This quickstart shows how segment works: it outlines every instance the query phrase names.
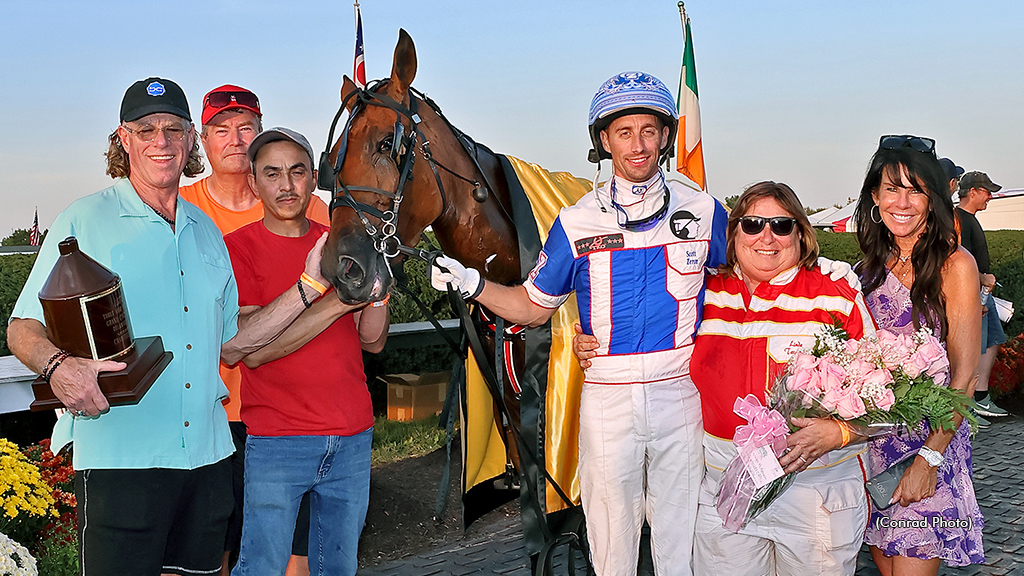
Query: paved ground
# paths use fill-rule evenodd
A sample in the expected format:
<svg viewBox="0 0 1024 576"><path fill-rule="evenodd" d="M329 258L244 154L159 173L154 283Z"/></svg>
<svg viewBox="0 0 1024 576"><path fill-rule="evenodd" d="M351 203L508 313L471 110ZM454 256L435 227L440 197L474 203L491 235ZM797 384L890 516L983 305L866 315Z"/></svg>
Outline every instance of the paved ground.
<svg viewBox="0 0 1024 576"><path fill-rule="evenodd" d="M1016 415L995 420L990 428L979 433L974 442L974 478L975 488L985 519L984 536L986 563L963 568L942 567L940 575L982 575L987 576L1024 575L1024 457L1024 420ZM446 575L458 576L489 574L515 576L530 576L529 561L525 556L518 519L510 518L495 524L488 533L442 548L380 566L361 570L360 575L415 576ZM879 576L865 548L859 560L857 576ZM564 556L556 564L555 575L568 574ZM646 563L640 574L653 574Z"/></svg>

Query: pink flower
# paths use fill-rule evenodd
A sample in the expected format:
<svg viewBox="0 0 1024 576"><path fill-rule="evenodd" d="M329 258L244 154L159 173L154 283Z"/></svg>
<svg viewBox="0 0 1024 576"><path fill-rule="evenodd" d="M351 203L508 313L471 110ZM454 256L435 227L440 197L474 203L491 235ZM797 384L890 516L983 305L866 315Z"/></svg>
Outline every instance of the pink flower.
<svg viewBox="0 0 1024 576"><path fill-rule="evenodd" d="M872 399L877 409L888 411L894 405L896 400L893 392L891 389L886 387L881 394L875 395Z"/></svg>
<svg viewBox="0 0 1024 576"><path fill-rule="evenodd" d="M893 382L893 378L888 370L880 369L874 369L862 375L862 386L873 385L878 385L885 386Z"/></svg>
<svg viewBox="0 0 1024 576"><path fill-rule="evenodd" d="M794 372L812 369L818 365L818 358L810 354L799 352L791 356L789 363L792 367Z"/></svg>
<svg viewBox="0 0 1024 576"><path fill-rule="evenodd" d="M860 396L851 389L848 389L848 393L841 397L839 401L836 405L836 410L840 417L844 419L849 419L856 418L865 414L866 410L865 406Z"/></svg>
<svg viewBox="0 0 1024 576"><path fill-rule="evenodd" d="M919 372L924 372L934 377L941 373L948 372L949 366L948 357L941 345L935 338L930 337L910 356L909 363L919 368Z"/></svg>
<svg viewBox="0 0 1024 576"><path fill-rule="evenodd" d="M852 356L856 356L861 346L861 341L851 339L846 341L844 345L844 349L846 353Z"/></svg>

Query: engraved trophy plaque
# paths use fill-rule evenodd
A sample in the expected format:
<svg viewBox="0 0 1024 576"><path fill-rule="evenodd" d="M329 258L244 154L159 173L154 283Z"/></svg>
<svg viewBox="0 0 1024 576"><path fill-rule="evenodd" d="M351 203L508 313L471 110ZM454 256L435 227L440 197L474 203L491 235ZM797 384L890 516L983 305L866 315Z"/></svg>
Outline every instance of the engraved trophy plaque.
<svg viewBox="0 0 1024 576"><path fill-rule="evenodd" d="M72 236L59 243L60 256L38 295L42 305L47 336L55 345L76 357L126 362L127 367L121 371L99 373L98 385L112 406L137 403L172 359L172 353L164 350L159 335L135 339L125 304L120 277L79 250L77 239ZM30 407L33 411L60 408L62 404L55 396L48 382L39 377L32 385L35 400Z"/></svg>

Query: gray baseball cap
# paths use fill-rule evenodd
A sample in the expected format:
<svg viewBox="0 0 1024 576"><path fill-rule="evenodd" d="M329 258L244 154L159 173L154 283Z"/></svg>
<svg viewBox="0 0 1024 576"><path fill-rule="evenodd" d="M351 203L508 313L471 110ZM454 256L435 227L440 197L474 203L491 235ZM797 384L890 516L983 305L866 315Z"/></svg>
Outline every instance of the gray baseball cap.
<svg viewBox="0 0 1024 576"><path fill-rule="evenodd" d="M993 183L986 173L978 171L972 171L965 174L960 178L960 191L967 191L973 188L982 188L994 193L1000 190L1003 186Z"/></svg>
<svg viewBox="0 0 1024 576"><path fill-rule="evenodd" d="M295 143L304 149L310 157L310 167L315 169L314 154L313 150L307 139L301 134L288 128L280 127L273 127L262 132L253 139L248 148L247 154L251 161L255 162L256 156L260 148L265 144L276 141L285 140Z"/></svg>

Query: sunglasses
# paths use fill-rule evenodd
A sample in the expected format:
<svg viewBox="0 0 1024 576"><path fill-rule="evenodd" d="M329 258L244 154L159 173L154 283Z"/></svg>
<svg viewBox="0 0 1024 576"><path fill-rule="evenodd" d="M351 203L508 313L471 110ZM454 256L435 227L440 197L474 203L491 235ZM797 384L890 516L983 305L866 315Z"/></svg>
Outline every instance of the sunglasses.
<svg viewBox="0 0 1024 576"><path fill-rule="evenodd" d="M259 102L257 97L251 92L242 92L227 91L223 92L216 92L208 95L204 103L204 107L222 108L234 103L244 107L254 108L259 109Z"/></svg>
<svg viewBox="0 0 1024 576"><path fill-rule="evenodd" d="M909 135L882 135L878 144L880 149L888 149L893 150L905 147L909 147L918 152L935 154L935 140L930 138L920 137Z"/></svg>
<svg viewBox="0 0 1024 576"><path fill-rule="evenodd" d="M773 233L777 236L788 236L793 232L797 222L795 218L789 217L775 217L769 218L754 216L744 216L739 219L740 227L743 232L748 235L756 235L761 233L767 223Z"/></svg>

